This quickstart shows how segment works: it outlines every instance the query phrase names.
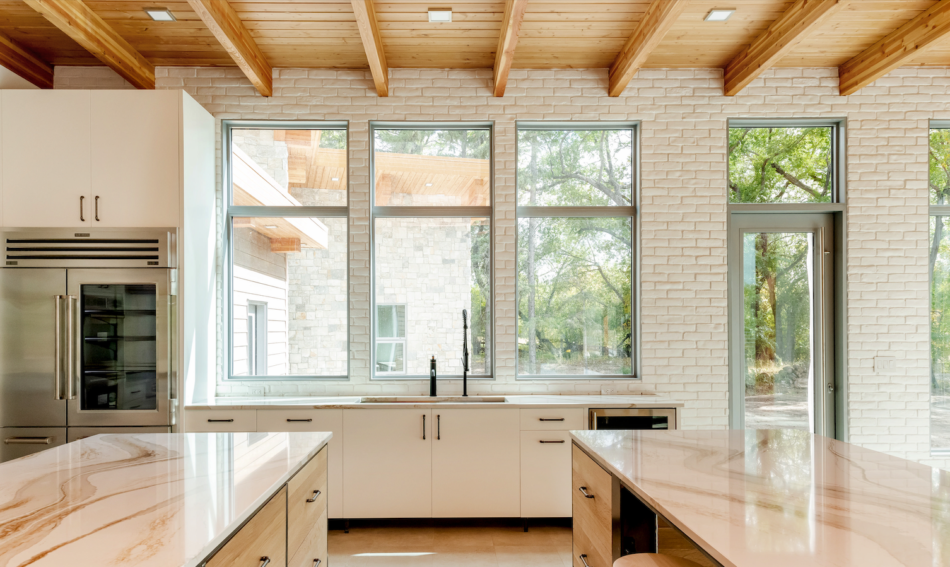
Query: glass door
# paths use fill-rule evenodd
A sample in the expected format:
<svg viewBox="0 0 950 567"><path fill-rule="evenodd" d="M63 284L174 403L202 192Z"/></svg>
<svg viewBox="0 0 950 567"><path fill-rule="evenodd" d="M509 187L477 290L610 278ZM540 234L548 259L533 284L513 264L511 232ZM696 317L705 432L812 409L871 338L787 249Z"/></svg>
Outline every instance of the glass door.
<svg viewBox="0 0 950 567"><path fill-rule="evenodd" d="M731 427L753 429L799 429L834 437L835 429L833 272L834 264L833 218L825 215L783 214L734 214L731 221L729 270L730 286L730 325Z"/></svg>
<svg viewBox="0 0 950 567"><path fill-rule="evenodd" d="M168 312L168 270L69 270L67 276L70 295L78 298L78 313L75 319L77 343L77 399L70 402L69 425L120 425L135 426L168 424L168 369L169 361Z"/></svg>

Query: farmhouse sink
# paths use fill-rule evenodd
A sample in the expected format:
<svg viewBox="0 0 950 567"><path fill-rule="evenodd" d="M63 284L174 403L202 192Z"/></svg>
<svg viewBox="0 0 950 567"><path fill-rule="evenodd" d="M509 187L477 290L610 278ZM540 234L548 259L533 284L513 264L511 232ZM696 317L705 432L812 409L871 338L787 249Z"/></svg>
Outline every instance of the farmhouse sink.
<svg viewBox="0 0 950 567"><path fill-rule="evenodd" d="M360 403L375 404L387 404L402 403L402 404L433 403L504 403L506 400L504 396L470 396L466 397L456 396L438 396L434 397L424 396L406 396L404 397L362 397Z"/></svg>

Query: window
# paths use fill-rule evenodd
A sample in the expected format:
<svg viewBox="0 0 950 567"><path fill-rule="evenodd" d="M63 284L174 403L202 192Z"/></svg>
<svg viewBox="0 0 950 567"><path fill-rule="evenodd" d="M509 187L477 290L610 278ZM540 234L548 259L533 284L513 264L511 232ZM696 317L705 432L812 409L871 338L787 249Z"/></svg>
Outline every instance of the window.
<svg viewBox="0 0 950 567"><path fill-rule="evenodd" d="M342 378L348 375L348 276L346 130L343 124L273 126L267 123L225 122L225 141L228 146L229 204L227 209L229 324L229 376L263 378L299 377L312 378Z"/></svg>
<svg viewBox="0 0 950 567"><path fill-rule="evenodd" d="M950 230L950 124L935 124L930 133L930 235L929 266L931 281L931 370L930 377L931 399L931 448L936 451L950 451L950 239L947 234Z"/></svg>
<svg viewBox="0 0 950 567"><path fill-rule="evenodd" d="M374 207L373 216L374 330L374 373L376 378L427 378L430 358L436 356L440 378L462 377L463 309L469 316L470 377L491 376L491 131L489 125L460 125L424 127L385 124L373 124Z"/></svg>
<svg viewBox="0 0 950 567"><path fill-rule="evenodd" d="M376 354L376 370L378 374L398 374L405 373L406 331L406 305L377 305L376 332L377 341Z"/></svg>
<svg viewBox="0 0 950 567"><path fill-rule="evenodd" d="M630 378L635 376L634 359L635 339L633 257L636 230L634 198L635 134L633 126L559 128L520 124L518 134L517 194L518 210L517 264L518 376L524 378L539 377Z"/></svg>

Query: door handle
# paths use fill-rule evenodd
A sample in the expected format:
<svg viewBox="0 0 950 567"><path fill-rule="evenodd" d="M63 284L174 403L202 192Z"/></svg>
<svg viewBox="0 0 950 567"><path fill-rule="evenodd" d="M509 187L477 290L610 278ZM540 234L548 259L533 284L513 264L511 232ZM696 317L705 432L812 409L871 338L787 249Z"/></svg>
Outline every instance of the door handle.
<svg viewBox="0 0 950 567"><path fill-rule="evenodd" d="M539 421L544 422L561 422L565 421L565 418L539 418Z"/></svg>
<svg viewBox="0 0 950 567"><path fill-rule="evenodd" d="M209 423L229 423L234 422L234 419L207 419L208 424Z"/></svg>
<svg viewBox="0 0 950 567"><path fill-rule="evenodd" d="M579 491L587 498L589 499L593 499L594 495L588 493L587 491L587 487L579 487Z"/></svg>
<svg viewBox="0 0 950 567"><path fill-rule="evenodd" d="M439 440L441 439L440 428L440 415L437 414L437 440Z"/></svg>
<svg viewBox="0 0 950 567"><path fill-rule="evenodd" d="M8 445L49 445L52 441L52 437L13 437L4 439L4 443Z"/></svg>
<svg viewBox="0 0 950 567"><path fill-rule="evenodd" d="M80 218L81 222L85 222L84 215L84 196L80 196Z"/></svg>
<svg viewBox="0 0 950 567"><path fill-rule="evenodd" d="M76 398L76 384L79 374L78 370L81 348L77 343L80 339L77 329L79 316L78 311L78 297L70 295L66 296L66 340L67 344L66 349L66 393L67 399L72 400Z"/></svg>
<svg viewBox="0 0 950 567"><path fill-rule="evenodd" d="M98 223L100 221L98 208L100 196L95 196L95 219Z"/></svg>
<svg viewBox="0 0 950 567"><path fill-rule="evenodd" d="M322 561L319 559L314 559L314 561L312 567L318 567L321 565Z"/></svg>
<svg viewBox="0 0 950 567"><path fill-rule="evenodd" d="M63 324L62 317L62 299L64 296L57 295L53 296L54 302L54 397L57 401L65 399L63 395L63 384L64 378L63 374L62 343Z"/></svg>
<svg viewBox="0 0 950 567"><path fill-rule="evenodd" d="M587 556L586 554L582 554L578 556L580 557L579 558L582 562L585 567L590 567L587 561Z"/></svg>
<svg viewBox="0 0 950 567"><path fill-rule="evenodd" d="M564 444L566 440L540 440L539 442L542 444Z"/></svg>
<svg viewBox="0 0 950 567"><path fill-rule="evenodd" d="M290 418L286 419L286 422L312 422L313 420L312 418L308 419L293 419Z"/></svg>
<svg viewBox="0 0 950 567"><path fill-rule="evenodd" d="M425 414L423 414L422 419L422 439L425 440L426 438L426 418Z"/></svg>
<svg viewBox="0 0 950 567"><path fill-rule="evenodd" d="M259 567L265 567L270 564L271 560L268 556L264 556L260 558L261 563Z"/></svg>
<svg viewBox="0 0 950 567"><path fill-rule="evenodd" d="M320 496L321 492L320 490L314 490L312 496L305 501L308 503L312 503L316 501L319 496Z"/></svg>

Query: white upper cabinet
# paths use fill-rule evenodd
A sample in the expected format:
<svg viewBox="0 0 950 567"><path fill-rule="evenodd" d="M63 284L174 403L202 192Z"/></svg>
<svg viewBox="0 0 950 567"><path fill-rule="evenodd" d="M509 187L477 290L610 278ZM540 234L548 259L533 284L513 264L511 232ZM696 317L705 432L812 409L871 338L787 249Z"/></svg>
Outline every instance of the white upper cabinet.
<svg viewBox="0 0 950 567"><path fill-rule="evenodd" d="M100 91L91 93L91 185L89 194L93 227L176 227L179 219L180 165L180 115L181 93L174 91Z"/></svg>
<svg viewBox="0 0 950 567"><path fill-rule="evenodd" d="M520 413L512 409L433 409L434 431L432 446L432 517L520 517Z"/></svg>
<svg viewBox="0 0 950 567"><path fill-rule="evenodd" d="M85 221L81 220L80 197L90 195L90 92L63 90L4 90L0 95L2 99L0 125L2 156L2 181L3 227L91 227L90 207L86 198Z"/></svg>

